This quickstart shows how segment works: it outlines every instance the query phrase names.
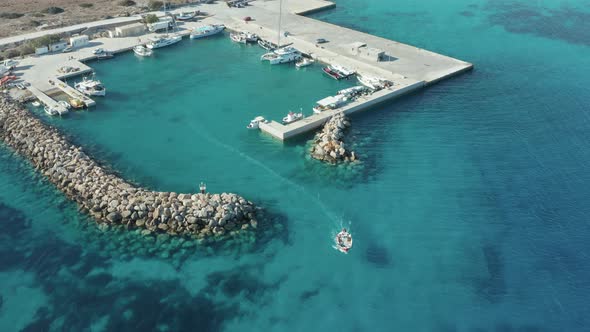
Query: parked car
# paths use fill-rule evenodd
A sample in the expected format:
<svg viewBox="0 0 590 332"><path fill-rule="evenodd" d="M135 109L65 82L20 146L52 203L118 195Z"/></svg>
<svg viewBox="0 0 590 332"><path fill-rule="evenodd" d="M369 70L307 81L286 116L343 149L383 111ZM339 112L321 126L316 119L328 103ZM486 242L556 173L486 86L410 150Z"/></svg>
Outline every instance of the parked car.
<svg viewBox="0 0 590 332"><path fill-rule="evenodd" d="M319 44L327 43L329 41L323 38L318 38L317 40L316 38L316 43Z"/></svg>
<svg viewBox="0 0 590 332"><path fill-rule="evenodd" d="M69 46L65 48L62 50L63 53L67 53L73 51L73 47Z"/></svg>

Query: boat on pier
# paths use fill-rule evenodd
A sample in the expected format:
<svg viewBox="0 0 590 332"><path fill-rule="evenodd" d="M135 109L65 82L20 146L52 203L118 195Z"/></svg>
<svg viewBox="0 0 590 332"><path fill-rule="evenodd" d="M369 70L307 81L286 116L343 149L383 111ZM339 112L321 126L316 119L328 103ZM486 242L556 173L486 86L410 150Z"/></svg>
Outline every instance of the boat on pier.
<svg viewBox="0 0 590 332"><path fill-rule="evenodd" d="M176 20L182 21L186 21L191 20L196 17L199 12L198 11L195 11L191 12L182 12L179 14L177 14L174 16Z"/></svg>

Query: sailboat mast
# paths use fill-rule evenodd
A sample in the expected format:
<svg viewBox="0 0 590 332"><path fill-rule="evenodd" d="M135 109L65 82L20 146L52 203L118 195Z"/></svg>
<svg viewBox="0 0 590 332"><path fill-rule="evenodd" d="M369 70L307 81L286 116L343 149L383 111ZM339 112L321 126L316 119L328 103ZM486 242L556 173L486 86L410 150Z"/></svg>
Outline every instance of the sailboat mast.
<svg viewBox="0 0 590 332"><path fill-rule="evenodd" d="M278 0L280 1L279 10L279 18L278 31L277 48L280 48L280 41L281 31L280 33L281 28L282 10L282 0Z"/></svg>

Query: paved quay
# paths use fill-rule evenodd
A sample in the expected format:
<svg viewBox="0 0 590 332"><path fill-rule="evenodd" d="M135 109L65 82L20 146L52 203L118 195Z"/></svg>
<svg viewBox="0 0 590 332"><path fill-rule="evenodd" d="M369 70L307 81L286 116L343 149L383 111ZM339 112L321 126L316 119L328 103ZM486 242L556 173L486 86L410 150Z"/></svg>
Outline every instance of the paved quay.
<svg viewBox="0 0 590 332"><path fill-rule="evenodd" d="M185 22L180 24L178 33L187 36L194 27L206 24L224 24L228 29L256 33L264 39L277 43L280 35L280 45L290 44L302 52L322 63L343 66L359 74L387 79L395 84L391 87L360 98L340 108L312 115L300 121L288 125L284 125L275 121L259 126L262 131L282 140L313 130L321 126L333 115L340 112L350 114L373 107L377 104L390 100L474 68L472 64L416 47L302 16L297 13L308 13L335 7L334 3L320 0L305 0L284 2L282 9L280 32L278 29L280 4L278 0L255 1L245 8L230 8L223 2L186 7L178 9L172 12L196 10L208 13L208 17L202 18L196 22ZM28 57L20 62L16 75L41 91L55 90L55 86L50 84L49 80L64 79L73 74L65 74L58 72L64 65L81 69L79 73L92 71L84 62L95 58L91 51L98 47L117 53L131 50L134 46L147 42L148 38L158 34L146 34L139 37L113 38L99 38L92 40L89 45L70 53L59 53ZM352 53L353 45L360 44L385 51L385 60L379 61L371 60ZM112 27L112 20L88 23L88 26L99 27L101 23ZM329 41L323 44L316 44L317 38L323 38ZM138 17L129 17L128 22L138 21ZM253 19L249 23L243 19L248 16ZM44 34L56 33L52 29ZM0 39L0 44L6 41Z"/></svg>

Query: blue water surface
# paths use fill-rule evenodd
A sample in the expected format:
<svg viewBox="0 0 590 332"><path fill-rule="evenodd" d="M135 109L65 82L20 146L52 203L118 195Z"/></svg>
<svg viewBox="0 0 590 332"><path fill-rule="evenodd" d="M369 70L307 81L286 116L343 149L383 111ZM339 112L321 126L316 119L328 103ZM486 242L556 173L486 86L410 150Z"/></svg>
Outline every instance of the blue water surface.
<svg viewBox="0 0 590 332"><path fill-rule="evenodd" d="M102 162L131 181L156 190L190 192L203 180L212 192L234 191L270 210L273 216L272 239L265 238L249 252L219 248L203 251L184 248L168 238L149 243L128 232L99 229L26 163L4 146L0 147L0 331L365 331L587 331L590 327L590 245L587 240L590 233L590 87L590 7L586 1L505 1L481 0L435 1L339 0L335 9L315 14L316 18L438 52L474 63L475 70L352 118L354 145L363 163L357 167L328 167L306 158L306 137L284 144L243 127L257 114L278 120L290 110L301 110L310 115L313 102L354 83L329 80L316 66L299 71L289 66L270 66L259 61L262 49L233 44L226 37L189 41L156 52L154 58L140 59L128 53L111 60L90 63L109 91L94 110L59 119L47 119ZM347 256L331 248L333 235L342 227L350 228L356 245Z"/></svg>

